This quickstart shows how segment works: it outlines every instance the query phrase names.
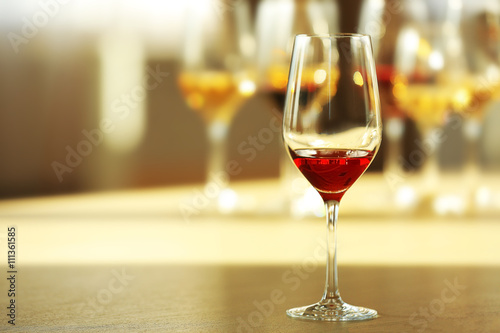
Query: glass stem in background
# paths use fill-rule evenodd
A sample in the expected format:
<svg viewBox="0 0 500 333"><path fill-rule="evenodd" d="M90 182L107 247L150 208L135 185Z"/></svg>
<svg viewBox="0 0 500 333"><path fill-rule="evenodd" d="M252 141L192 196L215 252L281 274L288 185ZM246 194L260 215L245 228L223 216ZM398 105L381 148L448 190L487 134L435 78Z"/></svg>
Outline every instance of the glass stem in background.
<svg viewBox="0 0 500 333"><path fill-rule="evenodd" d="M209 151L208 158L208 162L206 172L206 184L215 182L220 190L219 195L229 184L229 176L225 170L225 166L227 154L227 136L229 127L226 122L218 120L212 120L207 124L208 130Z"/></svg>
<svg viewBox="0 0 500 333"><path fill-rule="evenodd" d="M336 303L340 305L342 302L338 289L337 259L337 232L336 228L338 215L339 202L334 200L325 201L326 216L327 220L327 252L326 275L326 281L324 293L320 303L325 304L329 304Z"/></svg>
<svg viewBox="0 0 500 333"><path fill-rule="evenodd" d="M402 139L405 127L404 119L398 118L388 118L385 122L385 130L387 141L385 141L386 149L385 147L384 164L384 168L385 172L392 173L396 174L397 176L401 176L403 172L403 169L401 165L400 159L402 155Z"/></svg>
<svg viewBox="0 0 500 333"><path fill-rule="evenodd" d="M478 149L481 130L481 124L479 120L475 118L469 118L471 119L466 119L463 125L463 131L466 142L466 151L464 168L467 179L469 181L469 185L474 186L476 185L476 181L479 175L479 156Z"/></svg>
<svg viewBox="0 0 500 333"><path fill-rule="evenodd" d="M422 136L420 139L417 150L420 151L423 158L422 164L420 168L421 181L420 186L422 186L420 193L424 202L427 201L432 200L438 187L440 168L439 169L438 151L440 144L439 140L440 136L436 135L437 127L433 126L419 126L420 132ZM413 158L416 160L412 161L412 153L410 153L410 162L415 163L419 162L416 151Z"/></svg>
<svg viewBox="0 0 500 333"><path fill-rule="evenodd" d="M383 170L384 176L388 179L400 179L405 176L406 172L403 167L402 161L403 151L402 147L403 141L403 136L405 128L405 119L398 117L387 117L384 121L384 131L385 135L384 148L384 159ZM391 190L393 195L393 202L399 202L399 190L402 188L398 181L395 186L391 186Z"/></svg>

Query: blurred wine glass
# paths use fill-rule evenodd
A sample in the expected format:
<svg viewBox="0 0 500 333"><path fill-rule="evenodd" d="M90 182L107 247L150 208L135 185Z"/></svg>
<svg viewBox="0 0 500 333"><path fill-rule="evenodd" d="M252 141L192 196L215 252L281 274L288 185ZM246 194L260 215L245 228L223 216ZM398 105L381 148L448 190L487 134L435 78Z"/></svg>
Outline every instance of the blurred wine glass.
<svg viewBox="0 0 500 333"><path fill-rule="evenodd" d="M252 67L252 58L254 54L254 43L251 24L249 3L245 1L224 1L220 0L198 1L191 0L187 3L185 35L183 37L184 46L181 62L181 69L178 79L178 84L189 107L198 112L205 122L207 127L209 147L209 157L206 180L216 188L216 209L222 212L232 212L238 205L237 194L228 187L230 172L227 168L226 153L226 144L229 126L234 116L246 98L250 97L255 91L254 73Z"/></svg>
<svg viewBox="0 0 500 333"><path fill-rule="evenodd" d="M408 17L398 34L394 56L395 72L392 91L396 105L403 110L415 123L421 135L420 139L416 141L416 147L409 153L407 164L417 169L419 189L417 191L421 204L427 208L432 208L434 198L440 180L438 158L438 149L444 139L443 128L452 112L461 112L467 108L471 100L471 94L468 84L468 73L459 26L461 7L461 1L451 0L447 2L442 16L422 15Z"/></svg>
<svg viewBox="0 0 500 333"><path fill-rule="evenodd" d="M469 84L472 95L470 106L461 114L464 120L462 130L466 142L464 171L465 180L471 204L483 205L483 198L480 179L481 169L481 162L479 142L483 127L485 111L492 100L499 97L500 93L500 2L493 0L487 0L479 3L462 22L462 30L467 46L465 52L471 74Z"/></svg>
<svg viewBox="0 0 500 333"><path fill-rule="evenodd" d="M412 20L423 21L428 20L428 11L424 0L364 0L362 4L358 27L358 32L370 35L372 39L377 73L384 130L384 138L381 149L383 157L383 172L389 188L387 199L390 203L393 211L412 209L416 202L415 189L405 180L408 176L408 171L402 162L404 158L404 144L406 129L407 116L405 112L396 101L394 94L394 88L397 78L397 73L395 52L398 36L407 23Z"/></svg>
<svg viewBox="0 0 500 333"><path fill-rule="evenodd" d="M281 123L284 108L290 62L293 44L294 36L298 34L317 34L338 32L339 13L336 0L262 0L258 5L256 19L257 60L259 76L258 85L260 92L269 98L274 116L278 117ZM311 214L322 214L323 209L321 200L316 192L289 161L289 157L283 152L280 162L280 177L284 201L279 206L288 210L295 216L301 216ZM315 79L311 75L309 79Z"/></svg>

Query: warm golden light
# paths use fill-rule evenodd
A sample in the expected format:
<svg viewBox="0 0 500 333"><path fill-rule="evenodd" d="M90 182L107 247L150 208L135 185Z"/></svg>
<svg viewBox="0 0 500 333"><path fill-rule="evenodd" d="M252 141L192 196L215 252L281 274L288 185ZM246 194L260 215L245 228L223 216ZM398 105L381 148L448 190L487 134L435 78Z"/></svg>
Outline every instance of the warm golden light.
<svg viewBox="0 0 500 333"><path fill-rule="evenodd" d="M460 110L464 109L465 108L470 104L471 100L471 94L468 90L463 88L464 89L460 89L455 93L452 104L455 109Z"/></svg>
<svg viewBox="0 0 500 333"><path fill-rule="evenodd" d="M443 56L440 52L436 51L434 51L430 53L429 58L429 65L432 69L437 70L438 70L442 69L444 65L444 61Z"/></svg>
<svg viewBox="0 0 500 333"><path fill-rule="evenodd" d="M244 80L240 82L239 87L239 92L245 97L249 97L254 94L256 90L256 86L254 82L250 80Z"/></svg>
<svg viewBox="0 0 500 333"><path fill-rule="evenodd" d="M431 46L427 40L423 39L419 39L418 48L418 56L423 58L428 57L431 52L432 49Z"/></svg>
<svg viewBox="0 0 500 333"><path fill-rule="evenodd" d="M253 81L246 79L239 81L233 74L223 71L187 71L179 74L178 83L180 88L189 106L200 113L207 120L215 118L228 121L233 116L237 109L237 106L247 97L251 96L256 91L256 86Z"/></svg>
<svg viewBox="0 0 500 333"><path fill-rule="evenodd" d="M274 89L279 90L281 90L286 89L288 80L288 68L285 66L273 66L268 69L268 73L267 73L270 86Z"/></svg>
<svg viewBox="0 0 500 333"><path fill-rule="evenodd" d="M316 70L314 74L314 82L317 84L322 84L325 80L327 76L327 74L325 70L321 69L317 70Z"/></svg>
<svg viewBox="0 0 500 333"><path fill-rule="evenodd" d="M363 86L364 82L363 78L360 72L358 71L356 71L353 76L353 80L355 84L359 86Z"/></svg>

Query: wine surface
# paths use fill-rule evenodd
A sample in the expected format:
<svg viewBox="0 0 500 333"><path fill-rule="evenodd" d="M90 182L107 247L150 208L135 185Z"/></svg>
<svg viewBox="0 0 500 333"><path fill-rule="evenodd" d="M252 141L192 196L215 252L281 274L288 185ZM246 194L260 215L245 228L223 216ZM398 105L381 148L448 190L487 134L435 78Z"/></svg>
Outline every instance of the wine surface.
<svg viewBox="0 0 500 333"><path fill-rule="evenodd" d="M193 109L197 111L205 118L209 120L215 118L221 120L231 119L235 112L238 105L243 101L243 96L239 93L238 84L231 73L226 72L208 71L204 72L184 72L179 75L178 83L180 88L188 105Z"/></svg>
<svg viewBox="0 0 500 333"><path fill-rule="evenodd" d="M352 185L364 172L370 164L374 156L373 151L363 150L349 150L341 149L337 150L329 149L299 149L294 151L289 149L290 154L296 166L311 184L312 186L316 188L324 200L335 200L340 202L341 198Z"/></svg>
<svg viewBox="0 0 500 333"><path fill-rule="evenodd" d="M469 107L463 109L459 111L473 117L481 118L484 114L485 108L493 99L497 99L500 95L500 83L496 80L490 80L483 78L472 77L468 81L468 87L471 93L471 99Z"/></svg>
<svg viewBox="0 0 500 333"><path fill-rule="evenodd" d="M409 84L400 88L395 91L396 101L399 107L407 112L408 116L414 119L419 124L429 126L440 126L444 124L448 113L454 111L456 112L466 108L471 99L471 92L464 86L449 84L451 85L437 84Z"/></svg>

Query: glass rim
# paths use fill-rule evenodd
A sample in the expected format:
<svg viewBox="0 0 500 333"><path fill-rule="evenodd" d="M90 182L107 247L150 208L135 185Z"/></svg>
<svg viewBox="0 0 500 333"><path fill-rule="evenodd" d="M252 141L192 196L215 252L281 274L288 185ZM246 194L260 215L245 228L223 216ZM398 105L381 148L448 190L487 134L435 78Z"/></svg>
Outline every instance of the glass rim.
<svg viewBox="0 0 500 333"><path fill-rule="evenodd" d="M297 38L309 38L330 39L351 38L366 38L370 39L370 35L366 34L356 33L321 33L319 34L298 34L294 37Z"/></svg>

